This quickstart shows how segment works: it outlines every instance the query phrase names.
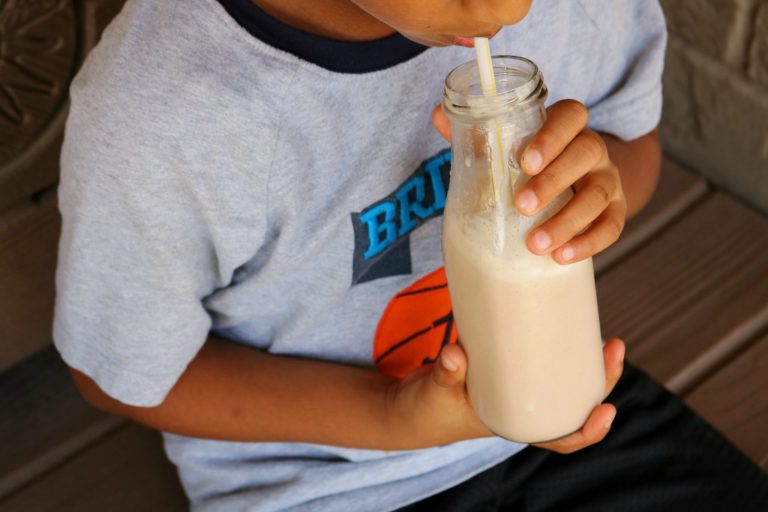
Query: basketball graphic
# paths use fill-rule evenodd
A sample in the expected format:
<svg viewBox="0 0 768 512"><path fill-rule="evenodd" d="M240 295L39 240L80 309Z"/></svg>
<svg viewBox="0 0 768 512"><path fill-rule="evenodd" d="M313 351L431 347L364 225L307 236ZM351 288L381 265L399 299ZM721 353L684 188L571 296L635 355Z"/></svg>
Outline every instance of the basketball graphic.
<svg viewBox="0 0 768 512"><path fill-rule="evenodd" d="M444 269L441 267L400 292L389 302L380 320L374 337L373 360L380 372L393 377L403 378L411 371L425 364L433 364L444 345L456 342L457 337Z"/></svg>

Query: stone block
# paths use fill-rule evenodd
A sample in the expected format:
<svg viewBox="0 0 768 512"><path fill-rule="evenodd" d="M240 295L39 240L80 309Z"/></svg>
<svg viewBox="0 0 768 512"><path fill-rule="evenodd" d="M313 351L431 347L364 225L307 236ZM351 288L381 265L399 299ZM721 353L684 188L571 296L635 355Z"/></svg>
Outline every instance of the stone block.
<svg viewBox="0 0 768 512"><path fill-rule="evenodd" d="M701 172L709 180L768 213L768 95L765 90L724 64L707 57L676 41L670 41L664 78L665 106L661 127L662 143L667 152Z"/></svg>
<svg viewBox="0 0 768 512"><path fill-rule="evenodd" d="M741 8L740 0L662 0L661 3L666 16L670 34L708 54L719 58L723 57L728 46L728 39L733 32L732 28L736 25Z"/></svg>
<svg viewBox="0 0 768 512"><path fill-rule="evenodd" d="M764 4L759 7L756 15L753 33L754 35L750 50L749 67L749 75L763 85L768 86L768 5Z"/></svg>

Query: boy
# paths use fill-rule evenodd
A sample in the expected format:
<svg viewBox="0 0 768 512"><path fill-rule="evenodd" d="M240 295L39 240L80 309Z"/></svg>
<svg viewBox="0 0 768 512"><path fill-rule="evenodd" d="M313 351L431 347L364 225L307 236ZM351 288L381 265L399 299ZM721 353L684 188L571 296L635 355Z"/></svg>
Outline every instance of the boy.
<svg viewBox="0 0 768 512"><path fill-rule="evenodd" d="M202 0L186 1L130 0L72 84L72 106L63 153L60 198L63 220L54 339L84 396L96 406L165 431L166 446L195 510L391 510L406 506L437 510L474 510L490 503L568 509L587 483L561 484L574 474L594 475L588 482L602 491L616 486L615 478L656 467L603 462L639 444L644 434L691 416L639 373L628 371L615 398L634 422L649 410L664 421L638 432L629 424L579 458L560 460L550 453L578 451L604 438L617 411L612 404L598 405L580 432L534 449L493 437L474 415L464 392L465 356L454 340L442 288L440 237L441 192L448 186L446 143L428 125L448 136L444 114L433 109L447 71L474 55L463 47L471 36L497 34L494 52L526 54L542 67L553 99L548 122L523 154L523 168L535 177L516 199L521 212L532 214L572 184L577 192L562 212L528 236L530 250L567 264L597 253L617 238L626 216L639 210L653 191L660 156L654 129L659 119L664 30L658 4L644 0L607 1L437 0ZM722 484L746 505L760 473L730 451L722 468L738 468L746 487ZM705 491L677 485L658 507L714 503ZM607 394L621 375L623 344L614 339L605 346ZM632 489L601 506L631 510ZM405 297L418 297L415 307L386 306Z"/></svg>

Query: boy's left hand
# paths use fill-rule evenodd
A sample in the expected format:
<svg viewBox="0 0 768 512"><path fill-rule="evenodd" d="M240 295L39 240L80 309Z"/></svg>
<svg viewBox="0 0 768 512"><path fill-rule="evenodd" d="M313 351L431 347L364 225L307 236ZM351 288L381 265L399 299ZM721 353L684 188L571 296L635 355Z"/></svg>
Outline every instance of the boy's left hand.
<svg viewBox="0 0 768 512"><path fill-rule="evenodd" d="M587 128L588 110L584 105L574 100L562 100L548 108L548 118L544 125L528 144L521 157L521 168L533 177L518 194L515 201L518 210L527 215L535 214L566 189L573 186L575 194L563 208L543 225L529 233L527 241L529 249L536 254L551 253L558 263L570 263L587 258L601 251L617 240L623 229L627 207L618 169L610 160L605 142L599 134Z"/></svg>
<svg viewBox="0 0 768 512"><path fill-rule="evenodd" d="M549 107L547 120L522 153L521 164L522 170L532 177L515 198L516 206L521 213L533 216L569 187L573 187L575 194L561 210L545 223L528 234L527 243L530 250L537 254L551 254L559 264L572 263L589 257L603 250L617 240L623 228L627 210L627 202L624 194L618 169L611 161L603 138L587 127L588 109L577 100L562 100ZM433 113L433 121L438 131L449 140L450 129L447 117L439 106Z"/></svg>

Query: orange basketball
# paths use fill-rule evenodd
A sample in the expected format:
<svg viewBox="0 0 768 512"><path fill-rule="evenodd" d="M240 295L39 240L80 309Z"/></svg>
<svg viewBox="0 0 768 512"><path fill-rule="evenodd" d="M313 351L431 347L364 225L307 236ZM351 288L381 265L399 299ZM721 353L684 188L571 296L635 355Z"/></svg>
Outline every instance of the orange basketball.
<svg viewBox="0 0 768 512"><path fill-rule="evenodd" d="M444 269L441 267L400 292L389 302L379 322L374 339L373 360L380 372L395 377L401 378L420 366L434 362L445 344L456 342L457 337Z"/></svg>

